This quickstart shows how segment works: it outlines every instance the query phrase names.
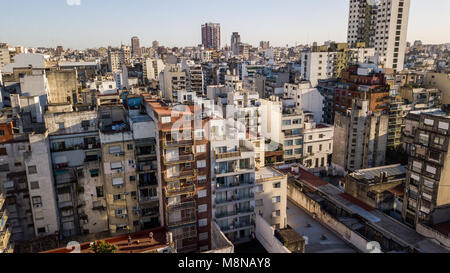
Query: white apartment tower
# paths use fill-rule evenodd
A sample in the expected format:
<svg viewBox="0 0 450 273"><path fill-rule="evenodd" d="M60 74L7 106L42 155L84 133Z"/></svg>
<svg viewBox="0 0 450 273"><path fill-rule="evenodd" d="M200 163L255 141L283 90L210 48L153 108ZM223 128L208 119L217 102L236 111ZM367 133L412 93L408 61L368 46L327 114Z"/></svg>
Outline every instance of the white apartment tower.
<svg viewBox="0 0 450 273"><path fill-rule="evenodd" d="M402 71L404 66L404 59L406 47L406 41L410 4L410 0L350 0L349 24L348 31L348 43L353 46L357 43L364 42L367 47L375 48L376 53L378 54L380 63L386 68L392 68L396 71Z"/></svg>

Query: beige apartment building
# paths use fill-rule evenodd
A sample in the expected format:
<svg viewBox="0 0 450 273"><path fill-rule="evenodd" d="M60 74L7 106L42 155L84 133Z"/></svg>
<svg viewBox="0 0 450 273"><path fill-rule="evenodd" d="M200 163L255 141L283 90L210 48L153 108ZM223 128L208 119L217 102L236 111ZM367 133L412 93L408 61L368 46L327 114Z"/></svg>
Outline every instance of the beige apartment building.
<svg viewBox="0 0 450 273"><path fill-rule="evenodd" d="M287 176L279 171L271 167L259 168L255 173L256 180L255 189L255 212L264 218L274 229L279 230L283 229L287 227Z"/></svg>

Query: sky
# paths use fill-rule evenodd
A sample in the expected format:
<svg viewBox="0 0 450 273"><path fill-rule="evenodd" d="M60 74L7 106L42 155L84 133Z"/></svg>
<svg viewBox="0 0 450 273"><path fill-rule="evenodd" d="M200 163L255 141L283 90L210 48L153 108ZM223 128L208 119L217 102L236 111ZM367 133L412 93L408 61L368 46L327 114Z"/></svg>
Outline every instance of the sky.
<svg viewBox="0 0 450 273"><path fill-rule="evenodd" d="M328 40L346 43L349 0L192 0L32 0L0 0L0 6L6 8L0 17L0 42L6 42L12 46L21 45L27 47L55 47L60 44L65 48L85 49L106 46L119 46L122 42L129 45L132 36L139 36L142 46L151 46L152 41L157 40L164 46L174 47L195 46L201 43L201 25L206 22L221 23L222 46L230 44L231 33L236 31L240 33L242 41L257 46L261 40L270 41L272 46L294 46L298 44L310 44L316 41L320 44ZM425 43L450 43L450 0L411 0L411 6L407 41L421 40Z"/></svg>

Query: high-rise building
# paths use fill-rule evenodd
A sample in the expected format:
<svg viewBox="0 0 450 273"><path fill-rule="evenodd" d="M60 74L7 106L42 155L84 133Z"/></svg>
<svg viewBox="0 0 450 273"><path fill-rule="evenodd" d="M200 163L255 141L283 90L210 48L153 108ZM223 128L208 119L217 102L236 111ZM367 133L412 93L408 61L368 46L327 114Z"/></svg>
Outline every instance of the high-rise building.
<svg viewBox="0 0 450 273"><path fill-rule="evenodd" d="M270 42L268 41L261 41L260 43L260 47L263 49L269 49L270 47Z"/></svg>
<svg viewBox="0 0 450 273"><path fill-rule="evenodd" d="M165 67L164 62L160 59L147 58L143 64L143 73L144 79L151 81L152 80L159 81L159 77L161 72L163 71Z"/></svg>
<svg viewBox="0 0 450 273"><path fill-rule="evenodd" d="M241 42L241 38L238 32L233 32L231 39L231 51L232 51L234 55L239 55L239 45Z"/></svg>
<svg viewBox="0 0 450 273"><path fill-rule="evenodd" d="M205 48L206 49L211 49L220 50L221 46L221 33L220 24L214 23L205 23L202 27L202 44Z"/></svg>
<svg viewBox="0 0 450 273"><path fill-rule="evenodd" d="M449 129L450 119L448 114L438 109L429 109L418 111L412 111L406 116L402 140L404 141L409 157L407 176L405 188L405 194L403 206L403 218L407 224L425 230L430 229L435 229L439 230L439 225L450 221L449 205L450 203L450 185L449 172L450 168L449 153Z"/></svg>
<svg viewBox="0 0 450 273"><path fill-rule="evenodd" d="M64 50L62 46L58 46L56 49L56 56L62 56Z"/></svg>
<svg viewBox="0 0 450 273"><path fill-rule="evenodd" d="M380 63L386 68L392 68L396 71L402 71L404 66L404 62L406 46L406 41L410 4L410 0L350 0L349 26L348 29L348 44L353 45L363 42L368 47L374 48L378 54Z"/></svg>
<svg viewBox="0 0 450 273"><path fill-rule="evenodd" d="M178 91L186 90L187 86L187 77L186 72L182 70L180 66L174 65L167 65L163 71L161 72L159 81L160 83L160 89L162 92L162 97L171 101L176 102L178 101L179 97Z"/></svg>
<svg viewBox="0 0 450 273"><path fill-rule="evenodd" d="M179 253L190 252L207 251L211 249L211 218L212 214L211 195L212 191L211 180L210 145L203 127L208 121L197 115L194 106L179 105L172 107L156 99L145 97L147 112L155 122L158 132L156 136L157 157L159 162L158 173L162 194L161 198L164 224L173 235L174 242Z"/></svg>
<svg viewBox="0 0 450 273"><path fill-rule="evenodd" d="M135 36L131 38L131 52L133 57L140 57L141 55L140 41L138 37Z"/></svg>
<svg viewBox="0 0 450 273"><path fill-rule="evenodd" d="M7 44L0 44L0 68L7 64L11 63L10 53L9 52L9 48Z"/></svg>

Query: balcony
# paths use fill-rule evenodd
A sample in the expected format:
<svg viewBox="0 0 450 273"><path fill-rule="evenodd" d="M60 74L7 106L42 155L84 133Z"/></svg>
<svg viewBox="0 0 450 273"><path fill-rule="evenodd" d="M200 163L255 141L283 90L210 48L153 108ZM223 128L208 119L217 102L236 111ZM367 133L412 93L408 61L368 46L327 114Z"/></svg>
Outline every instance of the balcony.
<svg viewBox="0 0 450 273"><path fill-rule="evenodd" d="M11 236L11 227L10 229L9 227L4 230L0 232L0 249L8 248L7 247Z"/></svg>
<svg viewBox="0 0 450 273"><path fill-rule="evenodd" d="M221 177L225 176L241 174L254 171L255 167L252 163L251 165L245 166L241 168L234 166L227 168L220 168L216 167L215 169L215 173L217 177Z"/></svg>
<svg viewBox="0 0 450 273"><path fill-rule="evenodd" d="M188 179L193 179L195 178L197 174L197 170L195 169L191 169L193 170L184 170L180 171L176 174L170 177L167 176L167 170L164 174L164 177L165 181L170 182L185 179L190 180Z"/></svg>
<svg viewBox="0 0 450 273"><path fill-rule="evenodd" d="M242 214L252 214L254 213L254 209L252 206L251 208L234 210L235 211L222 212L220 213L216 212L215 217L216 215L216 219L220 219L232 217L237 217L246 216Z"/></svg>
<svg viewBox="0 0 450 273"><path fill-rule="evenodd" d="M238 188L245 187L249 187L255 185L254 180L249 179L245 179L243 180L239 180L229 183L216 183L217 192L218 191L224 191Z"/></svg>
<svg viewBox="0 0 450 273"><path fill-rule="evenodd" d="M190 154L191 155L180 155L180 156L169 159L167 159L167 156L164 156L164 164L167 165L172 165L186 163L190 162L194 162L194 155Z"/></svg>
<svg viewBox="0 0 450 273"><path fill-rule="evenodd" d="M178 188L165 188L166 198L169 197L171 197L183 195L194 194L195 192L195 185L188 185L190 186L185 186Z"/></svg>
<svg viewBox="0 0 450 273"><path fill-rule="evenodd" d="M216 203L217 205L221 204L230 203L236 203L246 201L250 201L255 198L253 193L250 194L238 196L232 196L231 198L225 199L216 199Z"/></svg>
<svg viewBox="0 0 450 273"><path fill-rule="evenodd" d="M246 222L241 222L233 224L230 225L225 227L221 227L221 230L224 232L228 232L226 233L237 231L244 229L246 229L254 227L254 223L251 221L244 221Z"/></svg>
<svg viewBox="0 0 450 273"><path fill-rule="evenodd" d="M142 203L148 203L152 202L159 201L159 196L157 195L155 196L140 196L139 198L139 202Z"/></svg>
<svg viewBox="0 0 450 273"><path fill-rule="evenodd" d="M2 211L4 212L0 212L0 231L3 231L6 225L7 219L8 221L9 214L7 210Z"/></svg>
<svg viewBox="0 0 450 273"><path fill-rule="evenodd" d="M178 147L193 146L194 144L194 140L192 139L190 140L164 140L163 143L163 148Z"/></svg>
<svg viewBox="0 0 450 273"><path fill-rule="evenodd" d="M0 210L1 210L5 202L5 200L6 196L4 192L0 192Z"/></svg>
<svg viewBox="0 0 450 273"><path fill-rule="evenodd" d="M170 211L174 211L187 209L194 208L195 210L196 206L196 202L194 201L187 201L189 202L185 202L176 204L167 205L167 209L170 213Z"/></svg>
<svg viewBox="0 0 450 273"><path fill-rule="evenodd" d="M239 149L238 151L228 152L220 153L222 152L215 152L215 157L216 161L229 159L232 158L240 158L241 156L241 152Z"/></svg>
<svg viewBox="0 0 450 273"><path fill-rule="evenodd" d="M168 221L167 225L169 228L174 227L186 225L192 224L196 224L197 220L196 216L193 213L192 217L185 217L180 220L174 221L173 222L169 221Z"/></svg>
<svg viewBox="0 0 450 273"><path fill-rule="evenodd" d="M137 172L139 173L152 172L157 171L157 166L156 166L152 164L138 164L137 168Z"/></svg>

